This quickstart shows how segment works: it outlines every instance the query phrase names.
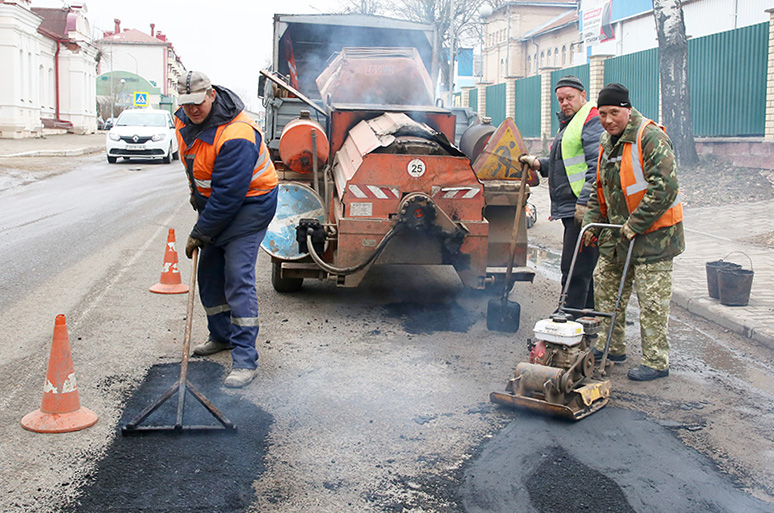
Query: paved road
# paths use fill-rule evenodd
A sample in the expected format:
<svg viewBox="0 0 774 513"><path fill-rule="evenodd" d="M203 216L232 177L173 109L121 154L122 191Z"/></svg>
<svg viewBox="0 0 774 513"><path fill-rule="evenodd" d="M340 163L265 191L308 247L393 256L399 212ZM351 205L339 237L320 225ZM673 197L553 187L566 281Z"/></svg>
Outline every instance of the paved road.
<svg viewBox="0 0 774 513"><path fill-rule="evenodd" d="M677 310L672 323L674 374L661 382L635 385L625 379L626 366L615 368L612 407L576 425L515 413L489 404L488 392L502 389L517 362L523 359L531 325L553 309L558 289L552 248L534 248L530 257L539 264L536 282L514 290L523 307L522 328L516 335L487 332L485 325L486 294L464 290L451 268L378 268L355 290L338 289L330 283L308 282L300 294L282 295L271 291L269 258L262 253L257 265L262 324L259 342L261 377L244 391L225 391L219 385L230 358L224 354L192 363L192 378L240 427L239 435L226 439L122 438L116 434L121 421L155 398L177 371L185 313L185 296L151 295L146 289L158 281L167 227L175 228L181 240L193 221L179 164L148 166L143 172L101 163L101 158L61 177L37 184L42 198L50 183L84 190L67 214L76 227L38 213L26 227L15 221L15 237L24 237L41 252L39 265L52 267L50 274L11 288L0 318L5 328L0 366L0 424L3 428L0 511L197 511L511 511L524 500L524 510L549 511L546 489L563 490L560 504L580 510L589 499L588 482L605 483L591 498L598 504L621 505L608 511L701 511L737 503L747 511L765 511L773 497L770 441L774 435L772 354ZM19 418L38 406L54 315L66 313L82 402L101 416L96 426L82 432L55 436L34 435L19 428ZM81 181L104 173L104 191L139 191L135 199L118 208ZM81 252L56 268L68 235L83 238ZM204 314L196 305L193 340L205 339ZM19 270L31 253L6 254ZM637 359L637 324L631 325L632 361ZM102 225L107 235L93 243L88 235ZM190 278L188 260L181 258L183 280ZM149 193L158 182L165 191Z"/></svg>

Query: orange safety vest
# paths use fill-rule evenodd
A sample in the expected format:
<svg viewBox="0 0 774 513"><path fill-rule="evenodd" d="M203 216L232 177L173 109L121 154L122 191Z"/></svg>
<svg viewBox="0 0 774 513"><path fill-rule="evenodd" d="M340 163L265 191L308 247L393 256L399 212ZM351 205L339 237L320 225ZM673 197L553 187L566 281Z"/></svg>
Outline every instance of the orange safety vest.
<svg viewBox="0 0 774 513"><path fill-rule="evenodd" d="M636 144L624 143L620 167L620 181L626 201L629 215L635 210L644 196L647 189L648 183L644 175L644 161L642 147L642 139L645 128L652 123L664 131L664 128L648 118L643 118L637 133ZM675 225L683 220L683 211L679 192L670 208L644 232L649 233L661 228ZM601 161L603 156L603 148L600 144L597 173L597 194L601 212L603 216L607 217L607 208L603 194L600 176Z"/></svg>
<svg viewBox="0 0 774 513"><path fill-rule="evenodd" d="M258 196L268 193L278 185L278 177L260 130L253 120L242 111L232 121L217 128L213 144L208 144L197 138L189 148L180 136L179 129L184 126L181 120L175 117L175 124L178 129L177 135L180 151L185 163L193 157L193 177L197 191L204 196L209 198L212 192L211 183L213 165L224 143L232 139L239 139L254 140L256 131L261 135L261 142L258 156L253 171L253 176L246 197Z"/></svg>

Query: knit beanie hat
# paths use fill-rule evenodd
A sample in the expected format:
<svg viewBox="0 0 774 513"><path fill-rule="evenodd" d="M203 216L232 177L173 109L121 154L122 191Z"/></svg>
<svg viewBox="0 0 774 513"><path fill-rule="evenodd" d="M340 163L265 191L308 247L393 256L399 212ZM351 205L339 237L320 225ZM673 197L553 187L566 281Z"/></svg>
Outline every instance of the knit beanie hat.
<svg viewBox="0 0 774 513"><path fill-rule="evenodd" d="M582 83L578 78L574 76L569 75L561 78L557 83L555 87L555 92L558 88L565 87L572 87L582 92L586 91Z"/></svg>
<svg viewBox="0 0 774 513"><path fill-rule="evenodd" d="M611 83L604 87L600 92L597 101L597 107L606 106L631 107L629 96L629 89L618 83Z"/></svg>

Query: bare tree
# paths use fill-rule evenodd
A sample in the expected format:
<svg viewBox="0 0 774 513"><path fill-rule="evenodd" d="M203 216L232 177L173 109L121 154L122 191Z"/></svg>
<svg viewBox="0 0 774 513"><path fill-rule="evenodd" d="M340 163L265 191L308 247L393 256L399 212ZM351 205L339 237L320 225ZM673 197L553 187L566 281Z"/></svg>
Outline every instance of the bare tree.
<svg viewBox="0 0 774 513"><path fill-rule="evenodd" d="M459 42L465 35L475 30L475 26L479 21L479 11L482 5L490 2L486 0L400 0L391 9L393 14L402 19L435 25L437 33L437 45L439 49L438 62L434 63L431 73L434 84L440 74L447 90L451 89L453 77L450 76L450 66L447 60L451 50L459 48Z"/></svg>
<svg viewBox="0 0 774 513"><path fill-rule="evenodd" d="M368 15L379 15L384 13L383 0L347 0L340 3L341 7L344 13L352 13Z"/></svg>
<svg viewBox="0 0 774 513"><path fill-rule="evenodd" d="M682 165L694 165L698 163L693 131L690 98L688 85L687 42L683 10L680 0L653 0L654 14L659 45L660 85L663 121L673 142L678 163Z"/></svg>

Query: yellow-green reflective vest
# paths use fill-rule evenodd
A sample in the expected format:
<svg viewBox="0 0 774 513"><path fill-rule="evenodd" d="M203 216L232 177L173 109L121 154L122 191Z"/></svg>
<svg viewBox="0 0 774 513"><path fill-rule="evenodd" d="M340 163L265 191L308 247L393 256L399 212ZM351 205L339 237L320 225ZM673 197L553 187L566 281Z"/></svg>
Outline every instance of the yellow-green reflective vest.
<svg viewBox="0 0 774 513"><path fill-rule="evenodd" d="M564 131L561 143L562 158L566 173L572 190L576 197L579 196L585 182L587 167L582 141L582 132L587 118L591 110L596 105L592 102L586 102L574 116Z"/></svg>

